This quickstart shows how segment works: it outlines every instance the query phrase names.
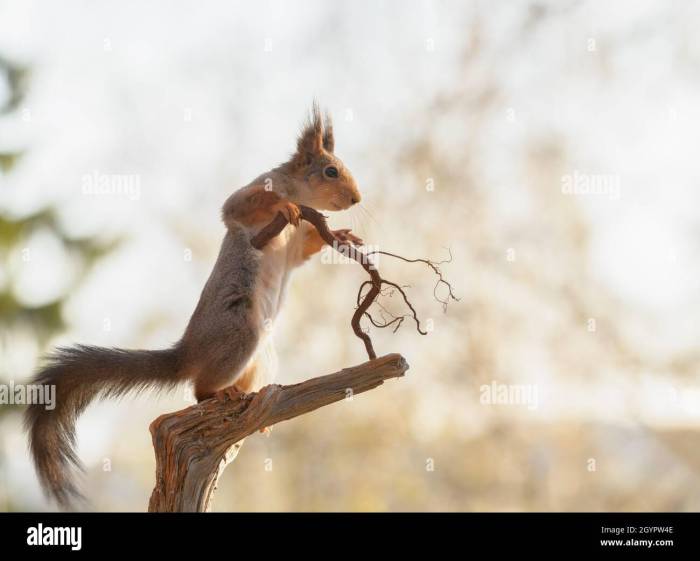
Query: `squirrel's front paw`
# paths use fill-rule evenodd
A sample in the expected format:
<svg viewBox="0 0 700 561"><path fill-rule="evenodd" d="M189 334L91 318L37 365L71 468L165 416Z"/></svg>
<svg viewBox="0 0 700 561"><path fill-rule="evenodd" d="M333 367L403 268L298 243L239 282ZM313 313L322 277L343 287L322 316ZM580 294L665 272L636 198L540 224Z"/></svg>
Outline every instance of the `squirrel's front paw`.
<svg viewBox="0 0 700 561"><path fill-rule="evenodd" d="M352 233L350 229L342 229L338 230L335 230L331 233L340 241L344 243L350 243L356 246L362 246L364 243L362 239Z"/></svg>
<svg viewBox="0 0 700 561"><path fill-rule="evenodd" d="M275 204L274 210L282 213L288 222L296 226L300 225L301 215L301 211L298 206L294 203L285 199Z"/></svg>

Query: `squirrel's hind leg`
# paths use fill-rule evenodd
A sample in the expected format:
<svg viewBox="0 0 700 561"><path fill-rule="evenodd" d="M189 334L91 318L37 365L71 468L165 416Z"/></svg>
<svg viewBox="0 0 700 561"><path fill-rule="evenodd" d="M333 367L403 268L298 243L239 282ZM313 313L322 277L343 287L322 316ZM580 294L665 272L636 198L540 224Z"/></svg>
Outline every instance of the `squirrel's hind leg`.
<svg viewBox="0 0 700 561"><path fill-rule="evenodd" d="M253 383L256 378L256 374L258 366L257 361L249 364L240 375L236 377L235 382L231 385L222 388L218 387L214 387L206 380L196 379L194 387L195 396L198 402L215 397L223 402L226 398L233 399L240 393L248 393L254 390Z"/></svg>
<svg viewBox="0 0 700 561"><path fill-rule="evenodd" d="M201 376L194 379L194 394L198 402L215 397L223 401L227 395L233 400L233 394L238 392L245 393L247 392L239 383L240 380L249 376L248 371L255 368L255 362L244 369L242 373L234 378L234 384L230 383L231 378L226 382L222 383L222 377L211 377Z"/></svg>

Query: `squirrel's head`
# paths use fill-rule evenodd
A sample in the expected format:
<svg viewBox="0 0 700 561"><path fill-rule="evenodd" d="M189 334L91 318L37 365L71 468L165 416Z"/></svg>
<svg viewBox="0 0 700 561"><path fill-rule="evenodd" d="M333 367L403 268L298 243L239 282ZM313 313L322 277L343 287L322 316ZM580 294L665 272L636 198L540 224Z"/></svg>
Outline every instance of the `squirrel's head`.
<svg viewBox="0 0 700 561"><path fill-rule="evenodd" d="M314 103L309 121L302 130L297 142L297 151L285 166L288 172L294 178L295 193L289 197L293 202L321 210L337 211L346 209L359 202L361 198L357 185L352 175L339 158L334 155L334 138L331 118L328 114L322 119L318 105Z"/></svg>

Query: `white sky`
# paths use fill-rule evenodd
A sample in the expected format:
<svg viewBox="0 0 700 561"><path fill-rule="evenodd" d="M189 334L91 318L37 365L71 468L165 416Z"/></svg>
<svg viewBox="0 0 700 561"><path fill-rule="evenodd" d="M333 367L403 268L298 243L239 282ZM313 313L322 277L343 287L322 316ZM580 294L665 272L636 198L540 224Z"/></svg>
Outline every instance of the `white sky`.
<svg viewBox="0 0 700 561"><path fill-rule="evenodd" d="M403 3L239 2L171 2L7 2L0 7L0 51L32 66L31 92L20 114L0 121L7 132L0 137L0 146L30 148L20 168L2 184L0 205L22 214L57 200L67 227L75 234L126 233L136 237L94 274L68 310L81 336L100 342L128 336L145 306L166 310L176 318L186 318L208 267L196 271L180 258L184 244L170 234L173 222L207 240L219 237L218 206L230 191L284 158L291 150L293 136L313 95L336 114L340 150L362 183L368 200L379 186L362 180L367 149L382 141L366 137L416 134L405 118L453 85L464 43L478 39L485 47L473 81L496 71L502 93L503 119L493 118L483 139L481 172L486 185L492 186L505 213L527 213L527 202L517 192L523 170L514 158L537 132L559 136L570 151L569 172L619 176L622 198L615 202L599 196L579 197L594 224L590 260L592 271L622 302L653 315L670 335L665 344L684 346L695 339L696 322L690 320L698 297L697 237L698 171L694 158L700 127L697 78L681 62L698 54L698 41L690 23L699 10L688 3L634 2L589 2L572 10L545 20L540 30L516 49L527 9L507 3L417 2L407 11ZM18 294L28 305L49 301L71 277L70 263L50 237L39 233L30 245L42 259L20 264ZM83 176L94 173L139 175L139 201L117 196L84 196L80 190ZM116 307L121 315L108 335L97 329ZM162 274L188 280L176 286L157 282ZM122 292L128 292L131 305L123 307ZM474 35L474 21L480 24L479 36Z"/></svg>

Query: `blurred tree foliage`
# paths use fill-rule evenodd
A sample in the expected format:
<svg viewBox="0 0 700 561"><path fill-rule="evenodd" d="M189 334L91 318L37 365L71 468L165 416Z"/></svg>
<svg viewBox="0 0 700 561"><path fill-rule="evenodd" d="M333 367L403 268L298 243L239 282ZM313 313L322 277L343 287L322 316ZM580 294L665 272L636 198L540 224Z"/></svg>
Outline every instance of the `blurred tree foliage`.
<svg viewBox="0 0 700 561"><path fill-rule="evenodd" d="M96 240L92 238L74 238L66 233L58 219L56 209L51 206L28 215L15 216L0 208L0 329L0 356L5 355L9 343L8 334L16 330L27 333L39 343L40 348L44 349L52 337L65 328L62 311L66 299L82 280L95 262L115 247L117 241ZM74 278L73 284L59 297L52 301L36 307L27 307L15 296L16 282L13 278L13 268L10 264L14 256L21 255L31 235L39 229L48 231L60 241L66 251L79 265L79 272ZM0 100L0 115L9 115L18 110L26 94L29 73L27 69L0 57L0 79L6 83L8 94L4 100ZM9 183L11 175L20 164L24 150L8 150L0 146L0 185ZM0 364L0 383L5 383L13 376L3 360ZM12 411L14 407L0 407L0 416Z"/></svg>
<svg viewBox="0 0 700 561"><path fill-rule="evenodd" d="M48 206L28 215L18 216L0 207L0 357L6 357L12 341L10 333L23 334L34 339L42 352L53 336L65 329L62 310L65 302L70 294L80 283L92 266L104 255L113 249L117 242L91 239L77 239L69 235L61 225L55 207ZM16 297L17 282L14 277L17 269L11 265L15 259L20 259L33 233L40 229L49 232L59 240L66 251L78 265L78 273L73 278L72 284L56 300L34 307L28 307ZM0 99L0 117L11 117L19 110L27 92L29 70L0 56L0 82L4 81L6 94L4 99ZM0 188L8 188L12 175L21 165L24 149L2 145L0 149ZM11 380L17 381L8 360L0 360L0 384L7 384ZM5 405L0 408L0 422L21 411L23 405ZM14 510L9 497L0 492L0 498L9 502L0 506L0 510ZM6 463L2 446L0 446L0 475L4 470Z"/></svg>

